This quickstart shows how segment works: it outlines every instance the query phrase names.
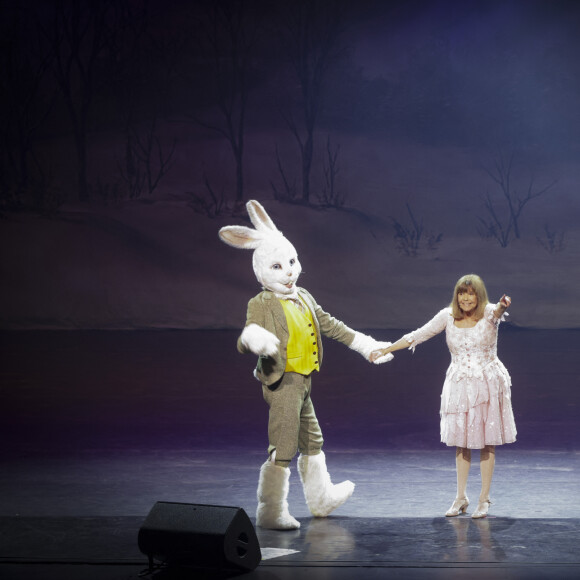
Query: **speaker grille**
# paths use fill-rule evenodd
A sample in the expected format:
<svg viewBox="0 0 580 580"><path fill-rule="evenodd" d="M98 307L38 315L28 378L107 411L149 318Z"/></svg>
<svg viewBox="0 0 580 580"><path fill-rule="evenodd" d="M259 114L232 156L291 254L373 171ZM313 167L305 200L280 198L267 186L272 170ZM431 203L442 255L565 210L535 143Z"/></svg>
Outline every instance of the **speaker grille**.
<svg viewBox="0 0 580 580"><path fill-rule="evenodd" d="M261 554L256 533L246 513L242 508L196 504L187 504L171 502L157 502L151 510L139 532L138 541L139 549L151 559L157 559L171 565L192 565L207 568L240 568L244 570L253 570L261 561Z"/></svg>

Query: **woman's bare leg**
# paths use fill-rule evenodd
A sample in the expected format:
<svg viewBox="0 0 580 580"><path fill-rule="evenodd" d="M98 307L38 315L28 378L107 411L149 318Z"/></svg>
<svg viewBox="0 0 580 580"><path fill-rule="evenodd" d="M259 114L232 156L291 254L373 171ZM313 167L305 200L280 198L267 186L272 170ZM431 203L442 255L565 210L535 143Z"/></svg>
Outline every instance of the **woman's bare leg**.
<svg viewBox="0 0 580 580"><path fill-rule="evenodd" d="M446 516L451 517L456 516L464 512L469 504L466 492L468 476L471 463L471 450L467 448L456 447L456 466L457 488L456 497L452 505L446 513Z"/></svg>
<svg viewBox="0 0 580 580"><path fill-rule="evenodd" d="M481 451L480 461L481 481L481 491L478 504L476 511L472 514L472 518L483 518L487 515L491 502L489 497L495 462L495 446L487 445Z"/></svg>
<svg viewBox="0 0 580 580"><path fill-rule="evenodd" d="M482 482L481 491L479 499L480 502L489 501L490 490L492 481L495 464L495 446L491 445L487 445L481 450L480 461L481 478Z"/></svg>
<svg viewBox="0 0 580 580"><path fill-rule="evenodd" d="M471 450L467 448L456 447L456 462L457 484L457 498L467 498L466 492L468 476L471 464Z"/></svg>

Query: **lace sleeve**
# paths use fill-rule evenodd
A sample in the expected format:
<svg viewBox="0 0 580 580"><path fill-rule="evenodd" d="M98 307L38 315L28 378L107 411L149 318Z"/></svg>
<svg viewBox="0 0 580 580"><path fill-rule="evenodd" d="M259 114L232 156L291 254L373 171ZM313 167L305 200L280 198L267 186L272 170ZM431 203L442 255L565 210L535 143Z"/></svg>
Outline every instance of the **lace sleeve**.
<svg viewBox="0 0 580 580"><path fill-rule="evenodd" d="M410 344L409 348L414 352L417 345L427 340L440 333L445 329L451 313L450 308L444 308L438 313L427 323L423 326L403 336L403 338Z"/></svg>
<svg viewBox="0 0 580 580"><path fill-rule="evenodd" d="M497 308L497 304L493 304L489 303L486 306L484 313L484 317L495 326L499 326L500 322L504 322L508 319L506 317L510 315L505 311L500 318L497 318L494 313L495 309Z"/></svg>

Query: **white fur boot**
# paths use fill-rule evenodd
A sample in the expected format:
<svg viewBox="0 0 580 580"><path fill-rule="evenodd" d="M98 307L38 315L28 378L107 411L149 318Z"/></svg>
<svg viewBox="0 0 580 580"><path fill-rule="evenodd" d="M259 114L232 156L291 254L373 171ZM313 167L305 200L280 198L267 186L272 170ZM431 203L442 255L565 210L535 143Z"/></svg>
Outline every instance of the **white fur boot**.
<svg viewBox="0 0 580 580"><path fill-rule="evenodd" d="M355 486L353 482L347 480L339 484L334 485L331 481L330 476L327 471L325 457L322 451L316 455L300 455L298 461L298 468L303 486L306 502L312 514L317 517L325 517L342 504L352 495Z"/></svg>
<svg viewBox="0 0 580 580"><path fill-rule="evenodd" d="M281 530L290 530L299 528L300 524L289 512L287 499L289 487L290 468L278 466L272 461L268 459L261 467L257 493L258 505L256 515L256 521L257 525L263 528Z"/></svg>

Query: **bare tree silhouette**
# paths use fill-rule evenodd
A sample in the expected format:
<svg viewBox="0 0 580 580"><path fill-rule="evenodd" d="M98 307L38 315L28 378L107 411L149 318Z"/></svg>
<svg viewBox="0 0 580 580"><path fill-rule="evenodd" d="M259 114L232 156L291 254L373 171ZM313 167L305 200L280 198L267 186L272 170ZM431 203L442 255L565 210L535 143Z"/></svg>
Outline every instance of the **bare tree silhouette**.
<svg viewBox="0 0 580 580"><path fill-rule="evenodd" d="M410 203L405 204L410 221L410 225L404 223L395 217L389 216L394 230L394 237L396 244L396 249L405 255L411 257L417 257L420 248L424 244L428 250L435 250L444 237L442 233L436 234L432 232L428 232L424 230L423 219L418 220L413 212Z"/></svg>
<svg viewBox="0 0 580 580"><path fill-rule="evenodd" d="M333 147L331 142L330 135L328 135L326 145L326 159L323 164L325 183L322 191L319 197L323 205L330 207L342 207L344 203L344 195L339 192L336 186L336 178L340 170L338 164L338 156L340 149L340 145Z"/></svg>
<svg viewBox="0 0 580 580"><path fill-rule="evenodd" d="M324 83L329 68L336 62L343 50L340 41L344 26L344 4L339 0L324 1L316 0L297 0L289 3L282 3L279 8L281 38L300 85L303 120L303 128L299 127L291 114L284 114L285 121L295 138L301 152L301 169L302 183L301 202L310 203L311 190L310 183L314 149L314 137L323 101Z"/></svg>
<svg viewBox="0 0 580 580"><path fill-rule="evenodd" d="M281 191L271 179L270 184L274 194L275 199L286 202L289 202L295 199L297 191L296 183L296 179L291 180L288 176L283 164L278 147L276 145L275 152L278 172L282 180L283 189Z"/></svg>
<svg viewBox="0 0 580 580"><path fill-rule="evenodd" d="M220 117L220 122L212 122L196 114L191 116L201 125L220 134L228 141L234 157L236 178L235 207L242 207L244 202L244 144L248 98L248 75L251 63L251 58L257 39L260 23L259 11L253 9L256 2L219 0L201 3L203 11L201 15L203 35L198 37L211 61L211 68L215 94L214 102ZM207 175L204 174L204 182L209 185Z"/></svg>
<svg viewBox="0 0 580 580"><path fill-rule="evenodd" d="M4 104L0 109L0 123L3 128L0 143L0 202L3 206L13 208L31 205L36 209L47 210L50 204L48 196L50 176L39 155L35 143L52 107L53 99L52 94L45 82L48 69L48 56L27 28L27 16L23 11L7 10L5 6L0 7L0 17L3 21L2 37L0 55L0 68L3 72L0 78L0 101Z"/></svg>
<svg viewBox="0 0 580 580"><path fill-rule="evenodd" d="M501 247L507 247L513 238L520 239L521 235L520 221L523 210L531 201L545 194L556 184L558 180L554 180L548 185L537 190L534 185L534 176L530 178L527 188L521 193L514 184L513 173L515 150L508 154L504 154L501 150L494 159L490 167L484 166L483 170L500 189L500 200L504 205L502 209L498 210L498 202L493 199L488 191L483 197L484 207L487 213L487 218L479 217L480 227L480 233L485 237L493 237L500 243Z"/></svg>
<svg viewBox="0 0 580 580"><path fill-rule="evenodd" d="M62 95L72 127L77 160L77 179L78 197L81 202L89 199L87 144L87 137L89 129L89 117L96 94L105 85L109 70L105 63L111 63L111 54L116 48L115 38L122 32L122 13L120 9L124 3L113 0L90 0L82 2L63 0L55 0L51 4L52 12L49 18L39 22L39 27L49 46L52 72Z"/></svg>
<svg viewBox="0 0 580 580"><path fill-rule="evenodd" d="M145 192L151 195L172 166L176 145L175 137L168 148L161 140L159 125L161 120L166 114L173 81L177 78L179 56L183 49L183 39L178 36L165 37L152 33L152 17L145 4L138 10L126 4L124 14L124 34L115 52L118 56L115 63L117 81L115 93L123 120L125 135L125 154L118 166L130 199L139 197Z"/></svg>

